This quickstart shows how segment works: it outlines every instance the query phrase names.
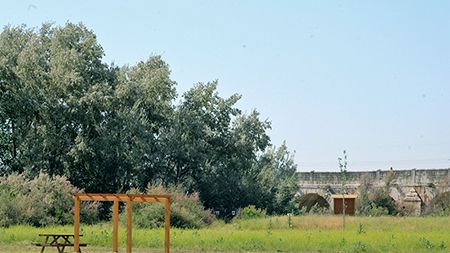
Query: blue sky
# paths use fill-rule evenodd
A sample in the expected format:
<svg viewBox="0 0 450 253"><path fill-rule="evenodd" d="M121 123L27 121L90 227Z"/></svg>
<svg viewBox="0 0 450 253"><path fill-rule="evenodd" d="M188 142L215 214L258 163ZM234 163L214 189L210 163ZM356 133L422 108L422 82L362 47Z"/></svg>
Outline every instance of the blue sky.
<svg viewBox="0 0 450 253"><path fill-rule="evenodd" d="M178 82L178 91L180 95L195 83L219 79L219 94L226 96L236 93L244 95L238 106L247 112L256 109L272 122L271 139L276 146L286 140L289 149L296 151L295 159L301 171L338 171L337 159L345 148L349 155L349 170L401 168L450 168L450 2L445 1L199 1L49 1L23 0L19 1L1 1L0 26L25 24L29 27L38 27L44 22L51 21L60 26L67 21L82 22L96 33L105 51L105 62L132 65L153 55L161 55L171 67L173 79Z"/></svg>

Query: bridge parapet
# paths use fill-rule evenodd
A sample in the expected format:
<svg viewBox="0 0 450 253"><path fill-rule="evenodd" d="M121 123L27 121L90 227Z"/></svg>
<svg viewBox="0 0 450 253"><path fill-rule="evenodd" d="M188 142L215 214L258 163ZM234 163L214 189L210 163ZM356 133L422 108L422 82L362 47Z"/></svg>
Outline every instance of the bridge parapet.
<svg viewBox="0 0 450 253"><path fill-rule="evenodd" d="M419 170L415 169L409 170L384 170L353 172L347 172L346 180L347 184L361 184L363 181L370 182L375 185L385 183L388 177L393 176L393 183L400 185L416 185L416 186L433 184L436 185L446 182L448 183L450 179L450 168L448 169L435 169L425 170L423 169ZM298 172L300 185L337 185L341 184L341 172L316 172L312 171L310 172Z"/></svg>
<svg viewBox="0 0 450 253"><path fill-rule="evenodd" d="M420 210L415 210L416 214L423 211L423 207L428 205L433 198L438 194L450 191L450 168L446 169L441 169L419 170L415 169L407 170L383 170L355 172L347 172L345 189L347 193L354 194L358 194L361 184L367 184L371 187L384 187L389 179L390 181L390 191L389 195L396 201L398 208L407 208L409 204L413 203L413 207ZM342 192L341 185L341 172L312 172L299 172L299 194L315 193L325 198L331 204L331 194ZM413 195L420 199L420 205L415 202L410 201Z"/></svg>

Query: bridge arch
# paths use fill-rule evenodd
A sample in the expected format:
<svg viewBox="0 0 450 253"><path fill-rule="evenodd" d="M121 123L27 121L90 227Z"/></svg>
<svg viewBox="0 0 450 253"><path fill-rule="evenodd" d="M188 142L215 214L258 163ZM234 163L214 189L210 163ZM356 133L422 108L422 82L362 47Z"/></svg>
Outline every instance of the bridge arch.
<svg viewBox="0 0 450 253"><path fill-rule="evenodd" d="M317 193L308 193L299 197L298 200L299 208L301 209L305 209L306 212L309 212L315 205L319 208L328 209L330 209L330 205L329 201L322 196Z"/></svg>

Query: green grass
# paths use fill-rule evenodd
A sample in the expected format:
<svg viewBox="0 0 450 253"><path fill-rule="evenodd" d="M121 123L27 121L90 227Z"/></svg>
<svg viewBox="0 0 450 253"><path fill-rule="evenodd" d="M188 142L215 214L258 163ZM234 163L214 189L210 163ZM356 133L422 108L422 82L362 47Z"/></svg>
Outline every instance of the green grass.
<svg viewBox="0 0 450 253"><path fill-rule="evenodd" d="M288 217L275 217L253 220L242 220L227 224L218 222L207 228L195 230L171 229L171 248L173 252L288 252L450 252L450 217L348 217L345 233L342 229L342 219L338 216L302 216L292 218L292 228L288 228ZM27 226L13 226L8 228L0 228L0 253L9 253L28 252L29 245L42 239L36 234L47 232L73 232L73 227L65 226L38 228ZM89 245L84 252L109 252L112 238L111 224L93 225L94 226L83 225L81 233L84 235L80 241ZM164 238L162 229L134 229L133 234L133 245L137 252L146 249L152 249L145 252L162 252ZM121 226L119 236L119 244L125 247L126 235L126 229Z"/></svg>

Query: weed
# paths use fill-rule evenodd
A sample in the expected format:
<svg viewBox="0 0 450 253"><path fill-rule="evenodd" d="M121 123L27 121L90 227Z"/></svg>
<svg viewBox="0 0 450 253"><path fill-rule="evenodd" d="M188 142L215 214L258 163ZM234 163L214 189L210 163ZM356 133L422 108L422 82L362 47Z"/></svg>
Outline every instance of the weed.
<svg viewBox="0 0 450 253"><path fill-rule="evenodd" d="M269 235L272 235L273 226L272 219L269 219L267 231Z"/></svg>
<svg viewBox="0 0 450 253"><path fill-rule="evenodd" d="M341 242L339 243L341 247L341 248L345 247L346 243L347 245L347 240L346 242L345 238L341 238L343 239L339 241Z"/></svg>
<svg viewBox="0 0 450 253"><path fill-rule="evenodd" d="M366 230L364 225L365 224L359 223L357 229L357 233L360 234L365 234L366 232Z"/></svg>
<svg viewBox="0 0 450 253"><path fill-rule="evenodd" d="M236 214L236 219L244 219L242 220L255 219L262 218L266 216L266 210L257 208L253 205L250 205L242 209L239 209L237 215Z"/></svg>
<svg viewBox="0 0 450 253"><path fill-rule="evenodd" d="M292 229L293 228L292 215L293 214L288 214L288 228Z"/></svg>
<svg viewBox="0 0 450 253"><path fill-rule="evenodd" d="M424 248L428 249L432 249L433 247L433 246L432 242L424 237L421 237L419 240L420 245Z"/></svg>
<svg viewBox="0 0 450 253"><path fill-rule="evenodd" d="M389 245L391 248L395 248L396 244L395 243L395 237L393 233L390 237L389 241Z"/></svg>
<svg viewBox="0 0 450 253"><path fill-rule="evenodd" d="M353 243L349 251L349 252L356 253L360 253L367 252L368 250L368 245L362 241L355 241L357 242Z"/></svg>
<svg viewBox="0 0 450 253"><path fill-rule="evenodd" d="M438 246L439 249L442 250L446 249L447 247L447 246L444 241L441 241Z"/></svg>
<svg viewBox="0 0 450 253"><path fill-rule="evenodd" d="M199 229L171 229L171 246L178 251L187 253L202 252L242 252L246 250L256 252L316 252L320 251L325 252L365 253L372 252L414 252L418 253L433 252L447 252L449 248L450 219L443 217L347 217L347 229L343 235L341 229L342 216L291 216L292 229L288 228L288 216L279 216L256 219L244 220L234 220L231 224L217 223L211 226ZM28 250L23 246L43 240L37 235L43 233L73 233L73 227L69 225L39 228L28 226L11 226L7 228L0 228L0 253L14 253L33 252L36 248ZM107 252L112 242L112 223L106 223L95 225L82 224L81 228L83 236L80 240L90 246L103 248L99 252ZM156 252L164 246L164 230L160 228L156 229L148 229L134 228L133 233L133 247L138 252ZM126 226L121 225L119 229L119 246L124 246L126 242ZM357 230L364 230L366 233L356 234ZM15 246L18 250L7 250ZM363 224L363 229L359 229L359 224Z"/></svg>

